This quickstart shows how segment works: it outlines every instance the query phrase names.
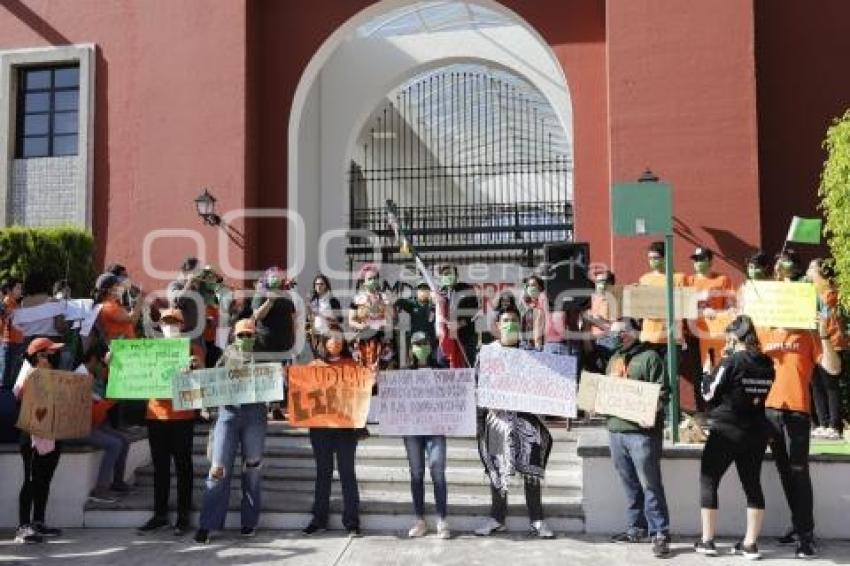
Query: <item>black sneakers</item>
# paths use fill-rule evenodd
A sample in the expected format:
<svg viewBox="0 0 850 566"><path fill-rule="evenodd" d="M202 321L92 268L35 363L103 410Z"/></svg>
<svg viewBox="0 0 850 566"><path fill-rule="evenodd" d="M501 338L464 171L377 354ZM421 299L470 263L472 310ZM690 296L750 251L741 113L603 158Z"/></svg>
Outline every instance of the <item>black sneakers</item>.
<svg viewBox="0 0 850 566"><path fill-rule="evenodd" d="M611 536L611 542L618 543L641 543L646 541L648 537L648 531L640 529L638 530L629 530Z"/></svg>
<svg viewBox="0 0 850 566"><path fill-rule="evenodd" d="M240 533L241 536L245 538L251 538L255 536L256 534L256 528L252 527L242 527Z"/></svg>
<svg viewBox="0 0 850 566"><path fill-rule="evenodd" d="M735 544L731 552L734 555L739 555L749 560L758 560L762 556L756 544L749 545L745 545L743 541L740 541Z"/></svg>
<svg viewBox="0 0 850 566"><path fill-rule="evenodd" d="M652 550L653 554L656 558L669 558L671 554L669 546L670 541L669 536L660 534L653 538Z"/></svg>
<svg viewBox="0 0 850 566"><path fill-rule="evenodd" d="M193 538L194 542L198 544L209 544L210 540L210 534L208 530L204 529L198 529L195 534Z"/></svg>
<svg viewBox="0 0 850 566"><path fill-rule="evenodd" d="M327 530L326 526L311 522L302 530L302 534L308 536L326 531Z"/></svg>
<svg viewBox="0 0 850 566"><path fill-rule="evenodd" d="M797 541L797 535L796 531L792 528L784 535L778 538L777 541L780 544L786 545L795 544Z"/></svg>
<svg viewBox="0 0 850 566"><path fill-rule="evenodd" d="M42 522L34 522L31 526L35 532L43 537L58 537L62 535L62 530L58 528L52 528L47 526Z"/></svg>
<svg viewBox="0 0 850 566"><path fill-rule="evenodd" d="M150 533L155 532L164 528L170 524L166 518L158 517L154 516L138 529L138 533Z"/></svg>
<svg viewBox="0 0 850 566"><path fill-rule="evenodd" d="M694 545L694 549L698 554L702 554L706 556L717 556L718 552L714 540L709 541L705 541L699 540Z"/></svg>
<svg viewBox="0 0 850 566"><path fill-rule="evenodd" d="M189 531L190 527L188 518L182 517L177 520L174 526L174 531L173 529L174 536L180 537L185 535Z"/></svg>
<svg viewBox="0 0 850 566"><path fill-rule="evenodd" d="M819 555L813 540L806 538L801 538L797 545L795 556L799 559L814 559Z"/></svg>

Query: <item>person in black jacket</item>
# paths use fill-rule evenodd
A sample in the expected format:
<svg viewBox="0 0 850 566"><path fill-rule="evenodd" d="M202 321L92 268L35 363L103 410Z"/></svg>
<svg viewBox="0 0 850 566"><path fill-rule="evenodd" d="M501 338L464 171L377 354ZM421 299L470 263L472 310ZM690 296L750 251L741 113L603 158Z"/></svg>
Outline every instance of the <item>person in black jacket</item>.
<svg viewBox="0 0 850 566"><path fill-rule="evenodd" d="M452 264L444 264L438 269L440 292L445 294L449 305L448 318L449 331L457 331L457 337L463 350L467 367L474 367L476 362L479 337L475 327L474 317L478 314L479 302L477 294L474 287L458 280L458 268ZM448 367L448 361L441 350L437 349L438 363L443 367Z"/></svg>
<svg viewBox="0 0 850 566"><path fill-rule="evenodd" d="M760 480L761 468L767 445L767 427L764 408L766 398L774 381L775 372L772 360L761 352L754 324L748 316L740 315L726 329L726 347L722 360L711 374L703 376L701 392L709 407L710 434L702 455L700 476L702 537L695 545L696 552L707 555L717 555L717 549L714 542L718 504L718 488L722 477L731 464L735 463L747 500L747 525L745 538L734 546L733 553L742 554L747 558L756 559L760 557L757 541L763 523L765 502Z"/></svg>

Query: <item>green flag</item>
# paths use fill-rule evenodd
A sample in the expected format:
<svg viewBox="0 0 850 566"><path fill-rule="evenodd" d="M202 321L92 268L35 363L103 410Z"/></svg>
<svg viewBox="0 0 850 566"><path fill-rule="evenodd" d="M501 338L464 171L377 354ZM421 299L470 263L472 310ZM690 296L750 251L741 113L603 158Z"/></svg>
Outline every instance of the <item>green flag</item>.
<svg viewBox="0 0 850 566"><path fill-rule="evenodd" d="M792 242L810 244L821 244L822 219L811 219L794 216L791 222L786 240L788 242Z"/></svg>

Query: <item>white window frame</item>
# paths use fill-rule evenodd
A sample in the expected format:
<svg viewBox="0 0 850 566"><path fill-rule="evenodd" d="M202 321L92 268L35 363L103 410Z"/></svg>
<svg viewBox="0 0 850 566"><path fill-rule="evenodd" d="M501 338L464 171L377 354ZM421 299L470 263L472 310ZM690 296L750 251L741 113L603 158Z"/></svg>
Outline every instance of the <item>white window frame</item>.
<svg viewBox="0 0 850 566"><path fill-rule="evenodd" d="M74 224L92 230L94 121L94 91L96 45L92 44L78 44L67 46L0 50L0 228L9 225L9 207L12 184L12 176L15 153L18 76L17 69L24 66L55 65L74 63L79 64L78 154L80 174L77 179L75 201L85 205L78 208Z"/></svg>

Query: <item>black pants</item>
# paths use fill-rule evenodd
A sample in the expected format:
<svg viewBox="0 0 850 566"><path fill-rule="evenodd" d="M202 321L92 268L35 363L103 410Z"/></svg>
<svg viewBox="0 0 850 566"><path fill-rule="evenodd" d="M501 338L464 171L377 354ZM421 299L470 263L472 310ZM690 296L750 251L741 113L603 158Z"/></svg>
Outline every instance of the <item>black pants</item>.
<svg viewBox="0 0 850 566"><path fill-rule="evenodd" d="M342 488L344 506L342 520L344 527L350 529L359 528L359 493L355 469L355 456L358 442L357 431L353 429L324 429L314 428L310 430L310 439L316 464L316 475L313 514L313 523L326 527L328 520L331 488L335 454L337 467Z"/></svg>
<svg viewBox="0 0 850 566"><path fill-rule="evenodd" d="M24 467L24 477L19 496L19 525L25 525L34 522L44 522L51 481L59 461L61 452L58 443L53 451L45 455L40 455L31 445L30 435L22 434L20 446L20 450Z"/></svg>
<svg viewBox="0 0 850 566"><path fill-rule="evenodd" d="M767 445L767 439L745 438L739 442L721 433L712 431L702 453L700 479L701 507L707 509L718 509L718 489L721 479L730 466L734 461L747 501L747 509L765 509L765 500L760 482L761 468Z"/></svg>
<svg viewBox="0 0 850 566"><path fill-rule="evenodd" d="M804 538L813 536L814 528L813 501L813 491L809 468L809 451L811 424L810 416L805 413L767 409L766 413L770 431L769 443L774 456L777 468L791 512L793 528L798 535Z"/></svg>
<svg viewBox="0 0 850 566"><path fill-rule="evenodd" d="M843 425L839 384L840 375L831 375L818 365L815 367L812 382L812 395L816 411L818 426L832 428L841 433L843 432Z"/></svg>
<svg viewBox="0 0 850 566"><path fill-rule="evenodd" d="M525 477L524 482L524 487L526 503L529 519L532 523L536 521L543 520L544 513L542 503L542 487L540 481L531 480ZM491 484L491 517L500 523L504 524L507 516L508 498L508 493L495 489Z"/></svg>
<svg viewBox="0 0 850 566"><path fill-rule="evenodd" d="M171 484L170 479L171 461L174 461L177 480L178 506L178 518L188 519L191 510L193 481L193 463L192 459L194 427L194 420L148 420L148 436L154 468L154 513L156 517L167 518Z"/></svg>

